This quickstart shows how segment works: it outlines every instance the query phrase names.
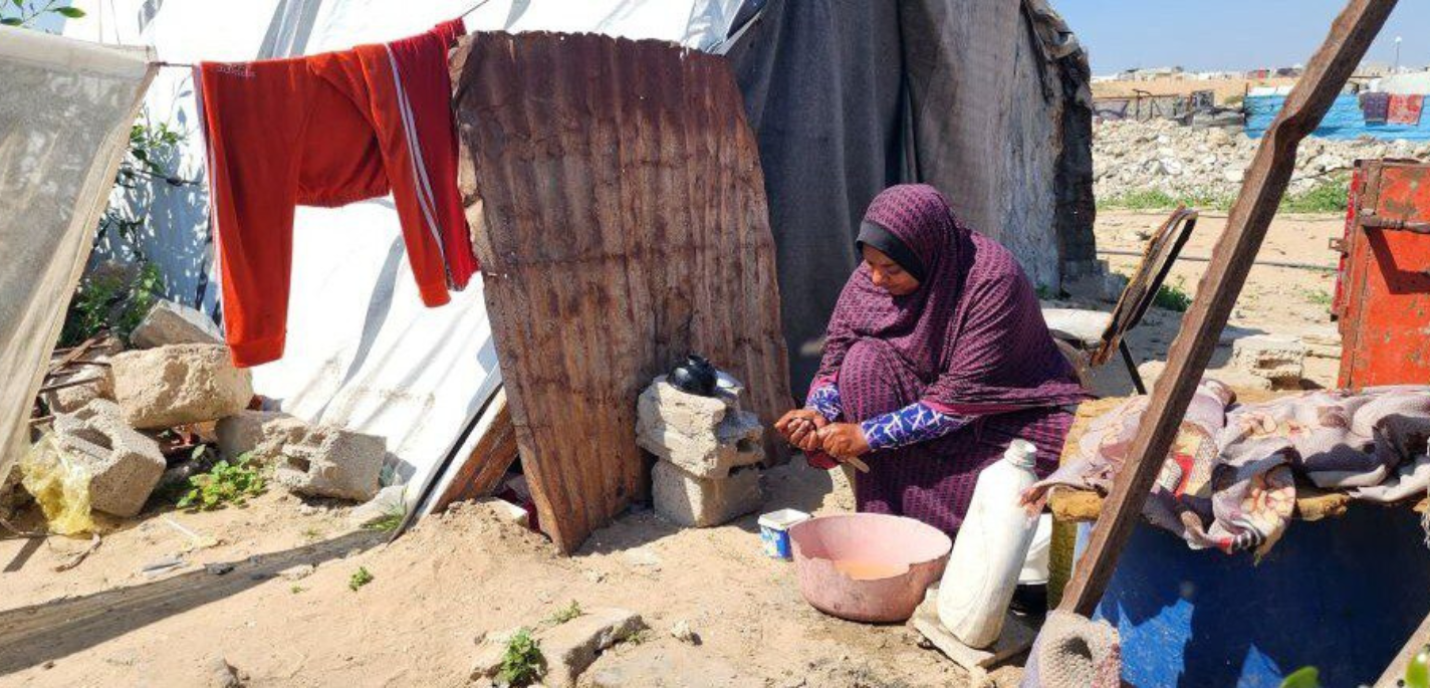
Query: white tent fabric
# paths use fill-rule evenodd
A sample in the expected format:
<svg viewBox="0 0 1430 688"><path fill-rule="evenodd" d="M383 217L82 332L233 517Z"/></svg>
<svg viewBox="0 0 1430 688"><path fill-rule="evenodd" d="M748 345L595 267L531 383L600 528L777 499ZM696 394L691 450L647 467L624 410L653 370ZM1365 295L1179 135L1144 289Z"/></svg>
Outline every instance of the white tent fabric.
<svg viewBox="0 0 1430 688"><path fill-rule="evenodd" d="M184 136L175 156L159 161L175 177L195 183L175 186L160 182L114 192L114 205L133 218L147 209L148 216L134 246L110 234L97 246L92 262L111 258L128 261L140 255L157 266L164 278L167 298L213 312L217 289L210 279L212 248L207 229L207 190L204 150L191 70L179 68L160 68L145 100L142 119L154 127L162 123ZM202 60L239 61L260 58L259 50L280 7L280 0L247 0L218 7L211 2L173 1L158 3L136 0L82 0L73 4L87 12L87 18L67 21L63 33L68 37L110 45L151 46L160 58L177 64Z"/></svg>
<svg viewBox="0 0 1430 688"><path fill-rule="evenodd" d="M29 412L63 323L65 311L90 252L97 223L127 146L130 125L154 73L149 50L114 49L21 29L0 26L0 188L0 357L0 470L9 465L27 445Z"/></svg>
<svg viewBox="0 0 1430 688"><path fill-rule="evenodd" d="M337 208L298 208L286 350L282 359L253 369L256 392L275 400L276 407L306 420L385 437L396 481L408 483L407 499L414 500L433 471L450 454L465 459L482 435L477 415L501 383L479 280L440 309L423 308L416 293L391 199L379 199ZM144 0L103 0L86 7L106 30L91 37L130 43L154 42L162 58L171 61L236 60L318 53L413 35L469 10L475 0L434 0L422 3L394 3L382 0L270 0L216 5L202 0L168 0L144 22ZM728 29L731 0L493 0L465 18L469 29L593 31L634 38L699 41ZM193 291L208 283L201 306L211 313L217 288L208 261L207 223L189 214L189 205L207 206L177 194L156 194L150 207L153 219L184 218L174 237L156 238L146 253L179 288L170 285L171 294L194 305ZM195 178L202 174L202 144L188 70L165 70L166 84L146 104L152 117L183 117L192 133L184 146L181 163ZM190 275L195 247L202 253L204 271Z"/></svg>

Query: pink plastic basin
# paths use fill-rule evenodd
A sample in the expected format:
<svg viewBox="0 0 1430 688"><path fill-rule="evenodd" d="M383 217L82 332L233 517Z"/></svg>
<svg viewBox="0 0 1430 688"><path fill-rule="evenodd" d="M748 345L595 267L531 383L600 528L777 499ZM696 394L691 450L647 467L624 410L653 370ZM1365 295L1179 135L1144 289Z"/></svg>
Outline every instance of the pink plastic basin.
<svg viewBox="0 0 1430 688"><path fill-rule="evenodd" d="M923 599L927 587L942 576L952 545L951 539L939 530L911 518L878 514L848 514L816 518L793 526L789 531L801 593L812 606L836 617L863 622L900 622L909 618Z"/></svg>

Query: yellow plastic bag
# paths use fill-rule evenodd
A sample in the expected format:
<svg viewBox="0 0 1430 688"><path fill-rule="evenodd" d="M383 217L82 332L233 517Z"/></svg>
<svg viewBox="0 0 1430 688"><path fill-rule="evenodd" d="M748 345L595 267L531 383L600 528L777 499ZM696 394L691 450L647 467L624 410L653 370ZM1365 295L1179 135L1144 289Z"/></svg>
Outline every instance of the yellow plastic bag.
<svg viewBox="0 0 1430 688"><path fill-rule="evenodd" d="M35 499L41 508L51 533L62 535L77 535L93 531L96 527L91 515L89 483L92 478L88 470L68 457L55 440L52 433L45 433L20 462L22 485Z"/></svg>

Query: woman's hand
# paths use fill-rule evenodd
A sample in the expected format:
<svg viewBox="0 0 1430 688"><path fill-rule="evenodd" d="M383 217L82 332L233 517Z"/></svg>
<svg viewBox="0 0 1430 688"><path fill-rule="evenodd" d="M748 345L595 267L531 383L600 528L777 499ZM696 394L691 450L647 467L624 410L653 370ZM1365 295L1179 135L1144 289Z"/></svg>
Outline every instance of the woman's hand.
<svg viewBox="0 0 1430 688"><path fill-rule="evenodd" d="M796 409L787 413L775 423L775 428L790 444L807 453L821 450L822 446L819 438L818 431L830 423L824 416L812 409Z"/></svg>
<svg viewBox="0 0 1430 688"><path fill-rule="evenodd" d="M862 456L870 451L870 447L859 425L851 423L833 423L819 429L817 434L824 451L838 458L843 459Z"/></svg>

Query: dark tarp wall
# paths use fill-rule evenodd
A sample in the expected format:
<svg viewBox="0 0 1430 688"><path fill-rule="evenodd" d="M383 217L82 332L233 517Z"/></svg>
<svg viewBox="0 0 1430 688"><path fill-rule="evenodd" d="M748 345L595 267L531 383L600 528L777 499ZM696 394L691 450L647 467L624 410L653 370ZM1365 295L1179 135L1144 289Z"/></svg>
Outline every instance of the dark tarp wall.
<svg viewBox="0 0 1430 688"><path fill-rule="evenodd" d="M784 332L789 352L794 393L801 398L818 365L825 326L843 284L857 262L854 241L864 208L880 190L905 178L901 154L902 65L897 3L859 0L771 0L726 50L744 97L749 124L756 133L775 235Z"/></svg>
<svg viewBox="0 0 1430 688"><path fill-rule="evenodd" d="M770 0L733 34L724 51L732 63L760 149L776 242L785 334L790 354L793 391L802 396L818 365L825 324L845 280L857 264L853 241L865 206L883 187L903 181L923 181L944 190L964 221L1010 247L1038 286L1056 287L1093 261L1091 174L1091 114L1086 57L1056 14L1041 0L901 0L895 3L858 0Z"/></svg>

